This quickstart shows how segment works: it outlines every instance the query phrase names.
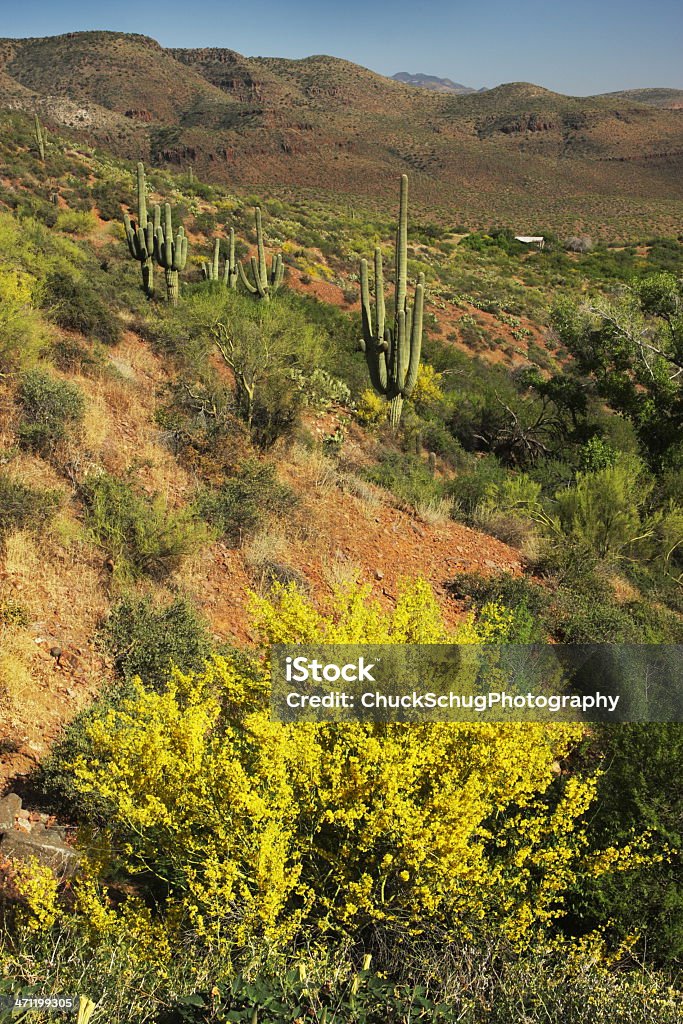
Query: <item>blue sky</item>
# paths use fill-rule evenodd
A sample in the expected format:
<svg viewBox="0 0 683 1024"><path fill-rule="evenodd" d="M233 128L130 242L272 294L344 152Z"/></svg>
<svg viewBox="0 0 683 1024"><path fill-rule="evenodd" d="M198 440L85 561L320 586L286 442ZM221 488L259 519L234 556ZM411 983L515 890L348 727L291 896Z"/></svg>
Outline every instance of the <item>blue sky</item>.
<svg viewBox="0 0 683 1024"><path fill-rule="evenodd" d="M663 86L683 89L683 3L679 0L652 0L647 8L643 0L471 0L342 0L241 0L166 0L161 4L142 4L137 0L110 0L101 6L91 0L0 0L0 36L39 36L86 29L103 28L150 35L166 46L225 46L246 54L297 58L320 52L343 57L387 75L400 71L421 72L446 77L476 87L526 80L567 94L584 95L627 88Z"/></svg>

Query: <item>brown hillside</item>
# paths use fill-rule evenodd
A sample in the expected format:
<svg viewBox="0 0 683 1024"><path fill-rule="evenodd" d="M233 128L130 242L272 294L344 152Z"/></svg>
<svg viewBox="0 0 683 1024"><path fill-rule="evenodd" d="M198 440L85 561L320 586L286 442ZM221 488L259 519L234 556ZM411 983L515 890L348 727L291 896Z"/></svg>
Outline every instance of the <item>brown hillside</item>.
<svg viewBox="0 0 683 1024"><path fill-rule="evenodd" d="M183 168L193 165L201 178L234 185L305 188L383 197L396 174L411 172L414 203L449 218L469 217L477 223L510 222L513 216L549 225L579 205L605 218L617 218L625 208L653 225L666 202L669 216L680 212L683 153L683 115L679 109L666 109L657 90L657 106L643 92L583 98L563 96L528 83L513 83L483 92L459 96L418 89L383 77L347 61L320 55L298 60L245 57L229 49L166 50L148 37L110 32L88 32L48 38L0 41L0 97L4 103L31 109L37 106L58 126L67 125L118 154Z"/></svg>

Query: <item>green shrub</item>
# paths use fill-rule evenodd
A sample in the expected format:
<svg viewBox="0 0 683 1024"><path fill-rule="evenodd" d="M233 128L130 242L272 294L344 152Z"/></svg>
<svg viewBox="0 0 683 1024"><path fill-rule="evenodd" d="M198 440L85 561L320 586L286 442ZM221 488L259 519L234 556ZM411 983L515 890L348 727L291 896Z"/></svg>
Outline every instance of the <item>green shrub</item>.
<svg viewBox="0 0 683 1024"><path fill-rule="evenodd" d="M162 686L172 665L183 671L199 669L210 653L210 642L206 626L190 603L181 597L164 607L156 607L149 597L127 597L114 607L99 630L100 641L113 657L118 672L127 680L139 675L149 686Z"/></svg>
<svg viewBox="0 0 683 1024"><path fill-rule="evenodd" d="M316 368L310 373L295 369L290 371L290 378L301 395L305 404L317 409L323 409L335 404L347 406L351 404L351 394L349 388L344 382L323 369Z"/></svg>
<svg viewBox="0 0 683 1024"><path fill-rule="evenodd" d="M484 576L478 573L458 573L449 580L449 591L456 597L470 599L478 609L488 603L499 603L508 608L515 608L523 604L536 616L541 616L547 607L550 597L544 588L522 576L515 576L510 573L503 573L496 575Z"/></svg>
<svg viewBox="0 0 683 1024"><path fill-rule="evenodd" d="M640 509L651 488L631 460L623 459L596 471L577 474L575 485L556 492L555 498L560 524L565 535L588 547L600 558L617 557L634 543L643 534Z"/></svg>
<svg viewBox="0 0 683 1024"><path fill-rule="evenodd" d="M88 234L95 228L96 224L94 216L90 210L86 211L70 210L63 210L58 213L55 226L59 230L73 234Z"/></svg>
<svg viewBox="0 0 683 1024"><path fill-rule="evenodd" d="M423 448L428 451L434 451L437 455L446 460L455 468L462 468L466 462L466 456L461 444L455 438L441 421L435 419L420 423L420 429Z"/></svg>
<svg viewBox="0 0 683 1024"><path fill-rule="evenodd" d="M501 487L508 478L508 473L493 455L487 455L470 463L470 468L460 471L456 477L448 486L448 494L455 499L463 516L467 519L471 517L479 505L485 500L492 490Z"/></svg>
<svg viewBox="0 0 683 1024"><path fill-rule="evenodd" d="M63 441L84 418L85 398L77 385L60 379L42 369L29 370L21 376L18 397L22 412L18 433L22 446L45 455L53 451L59 443Z"/></svg>
<svg viewBox="0 0 683 1024"><path fill-rule="evenodd" d="M638 949L650 962L675 964L683 959L683 796L680 786L673 784L683 773L683 729L676 723L601 725L592 730L587 759L600 758L606 768L599 781L598 799L589 823L590 844L596 848L604 841L616 844L628 842L634 833L648 828L655 850L667 846L671 852L659 862L646 865L637 872L621 872L608 879L584 880L575 900L573 920L580 921L582 930L607 926L611 936L619 941L631 935L639 935Z"/></svg>
<svg viewBox="0 0 683 1024"><path fill-rule="evenodd" d="M0 541L13 531L23 529L40 530L48 524L59 507L61 499L59 492L55 491L33 489L0 473Z"/></svg>
<svg viewBox="0 0 683 1024"><path fill-rule="evenodd" d="M10 268L0 267L0 373L16 371L21 365L25 364L38 354L46 341L46 330L32 306L35 281L29 274ZM0 220L0 248L5 240L4 223Z"/></svg>
<svg viewBox="0 0 683 1024"><path fill-rule="evenodd" d="M261 462L251 458L243 466L239 475L227 480L218 488L204 491L200 496L199 507L201 513L216 530L232 544L240 545L247 535L252 534L270 518L287 514L295 503L295 496L291 490L277 481L274 468L271 464Z"/></svg>
<svg viewBox="0 0 683 1024"><path fill-rule="evenodd" d="M78 276L70 269L56 269L46 279L43 294L43 306L49 313L50 317L58 326L84 334L89 338L95 338L106 344L114 344L120 340L122 330L120 321L111 309L100 297L86 279Z"/></svg>
<svg viewBox="0 0 683 1024"><path fill-rule="evenodd" d="M416 508L421 505L436 501L443 496L443 484L433 477L426 463L419 457L405 453L391 452L382 452L379 465L363 471L364 478L390 491L401 502L412 508Z"/></svg>
<svg viewBox="0 0 683 1024"><path fill-rule="evenodd" d="M118 578L136 578L147 575L160 580L177 569L184 557L194 551L206 538L205 531L200 527L191 511L171 511L161 496L150 498L137 492L130 484L105 473L101 475L88 477L81 488L89 527L112 559L114 571Z"/></svg>

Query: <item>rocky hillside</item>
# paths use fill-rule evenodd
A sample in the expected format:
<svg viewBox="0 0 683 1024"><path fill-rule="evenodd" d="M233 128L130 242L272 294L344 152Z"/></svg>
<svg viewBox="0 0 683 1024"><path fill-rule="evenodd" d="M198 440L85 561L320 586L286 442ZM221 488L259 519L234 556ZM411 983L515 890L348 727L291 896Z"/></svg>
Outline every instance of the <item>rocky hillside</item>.
<svg viewBox="0 0 683 1024"><path fill-rule="evenodd" d="M387 197L387 182L405 170L415 177L423 205L435 215L482 221L509 218L514 210L530 221L560 221L578 202L591 203L599 220L613 220L627 207L651 223L659 221L662 203L680 203L683 154L683 122L680 110L640 93L582 98L566 97L533 85L519 83L465 95L414 88L334 57L316 56L296 61L274 58L248 58L228 49L165 50L151 38L112 32L88 32L48 38L0 41L0 100L13 108L38 109L54 128L68 129L116 154L195 172L204 179L225 183Z"/></svg>

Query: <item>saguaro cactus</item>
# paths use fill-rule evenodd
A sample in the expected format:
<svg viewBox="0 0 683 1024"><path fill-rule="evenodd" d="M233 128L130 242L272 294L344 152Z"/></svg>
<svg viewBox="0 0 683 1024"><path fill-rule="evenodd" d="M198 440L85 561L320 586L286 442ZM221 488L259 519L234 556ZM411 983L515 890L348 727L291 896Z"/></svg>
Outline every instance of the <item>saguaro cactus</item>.
<svg viewBox="0 0 683 1024"><path fill-rule="evenodd" d="M167 300L171 305L176 306L178 302L179 292L179 273L185 268L187 256L187 239L182 225L180 225L174 238L173 231L171 206L167 203L164 208L164 220L155 231L154 242L154 253L157 263L164 268L167 288Z"/></svg>
<svg viewBox="0 0 683 1024"><path fill-rule="evenodd" d="M40 159L44 163L45 161L45 149L47 142L47 132L41 125L38 115L34 114L34 134Z"/></svg>
<svg viewBox="0 0 683 1024"><path fill-rule="evenodd" d="M215 281L221 281L227 287L233 290L236 286L238 275L238 265L235 259L235 230L231 228L229 236L229 251L225 261L222 276L220 272L220 238L215 238L212 260L203 264L203 275L206 280Z"/></svg>
<svg viewBox="0 0 683 1024"><path fill-rule="evenodd" d="M278 290L282 282L284 274L284 265L281 252L272 257L270 270L267 269L263 236L260 208L255 208L255 215L258 257L251 257L250 263L254 284L249 281L242 264L238 264L238 270L242 283L251 294L257 295L260 300L269 301L271 295Z"/></svg>
<svg viewBox="0 0 683 1024"><path fill-rule="evenodd" d="M154 247L156 232L160 225L160 208L155 205L152 219L148 215L146 201L146 186L144 166L140 161L137 165L137 197L138 217L137 224L131 221L128 213L124 214L124 224L130 255L141 264L141 268L143 287L148 296L152 296L154 292Z"/></svg>
<svg viewBox="0 0 683 1024"><path fill-rule="evenodd" d="M391 327L386 324L382 256L380 247L375 248L375 315L373 324L367 262L364 258L360 264L361 308L363 334L361 348L365 354L372 385L378 393L388 398L390 405L390 423L393 430L397 429L400 422L404 399L409 397L416 383L421 353L424 297L424 274L419 274L412 309L407 300L407 215L408 175L401 175L399 218L396 240L396 271L394 321Z"/></svg>

